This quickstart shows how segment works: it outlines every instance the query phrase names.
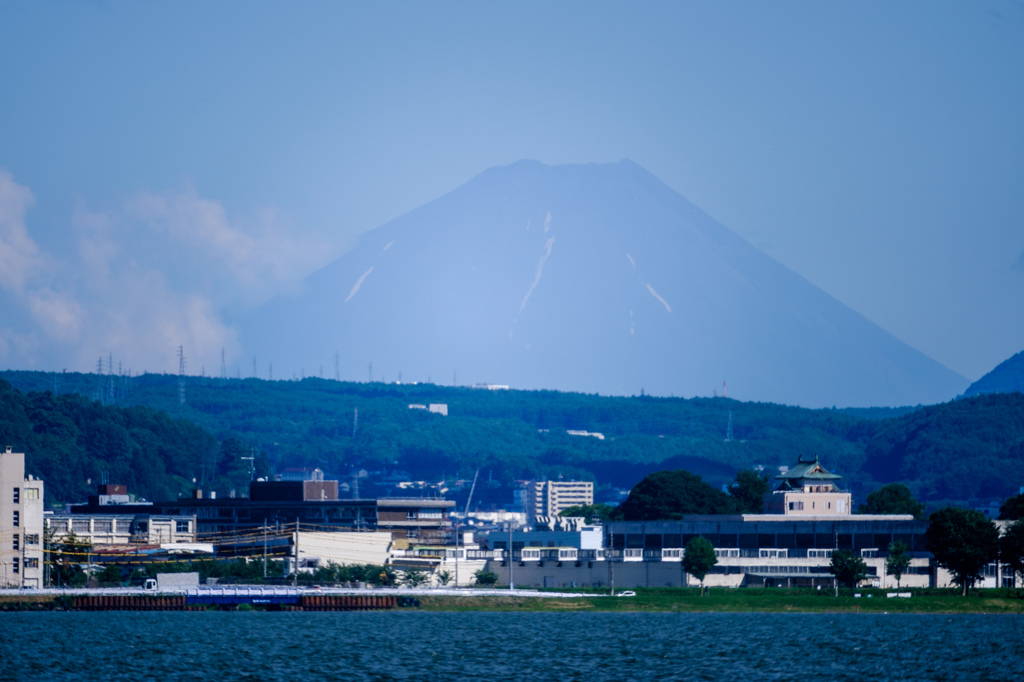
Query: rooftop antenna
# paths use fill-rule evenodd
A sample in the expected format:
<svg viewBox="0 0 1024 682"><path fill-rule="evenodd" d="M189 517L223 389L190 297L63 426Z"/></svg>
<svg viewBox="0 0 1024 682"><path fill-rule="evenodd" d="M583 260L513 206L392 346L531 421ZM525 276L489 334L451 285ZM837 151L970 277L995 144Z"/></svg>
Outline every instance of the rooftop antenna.
<svg viewBox="0 0 1024 682"><path fill-rule="evenodd" d="M97 372L97 385L95 393L95 399L101 402L101 404L105 402L105 397L103 389L103 359L100 355L97 362L96 374Z"/></svg>
<svg viewBox="0 0 1024 682"><path fill-rule="evenodd" d="M251 446L250 452L250 456L241 456L240 459L245 460L249 462L250 475L250 481L254 480L254 447Z"/></svg>
<svg viewBox="0 0 1024 682"><path fill-rule="evenodd" d="M179 367L178 374L179 402L180 405L184 405L186 401L185 378L185 358L183 350L183 346L179 345L178 350Z"/></svg>
<svg viewBox="0 0 1024 682"><path fill-rule="evenodd" d="M456 544L455 567L455 586L458 587L458 581L459 551L461 539L461 523L456 522ZM479 471L477 468L464 511L463 516L468 518L468 513L475 488Z"/></svg>

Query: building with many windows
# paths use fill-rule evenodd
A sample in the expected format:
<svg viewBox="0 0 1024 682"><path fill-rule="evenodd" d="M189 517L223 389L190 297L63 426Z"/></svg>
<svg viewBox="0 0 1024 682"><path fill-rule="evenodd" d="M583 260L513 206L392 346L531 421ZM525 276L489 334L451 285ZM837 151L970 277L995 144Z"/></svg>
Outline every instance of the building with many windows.
<svg viewBox="0 0 1024 682"><path fill-rule="evenodd" d="M594 497L594 483L586 481L528 481L525 488L524 505L528 524L533 525L538 517L553 516L558 516L561 511L573 506L592 505Z"/></svg>
<svg viewBox="0 0 1024 682"><path fill-rule="evenodd" d="M44 489L43 481L25 475L25 454L13 452L11 446L7 446L0 454L0 588L35 588L43 586L43 519Z"/></svg>

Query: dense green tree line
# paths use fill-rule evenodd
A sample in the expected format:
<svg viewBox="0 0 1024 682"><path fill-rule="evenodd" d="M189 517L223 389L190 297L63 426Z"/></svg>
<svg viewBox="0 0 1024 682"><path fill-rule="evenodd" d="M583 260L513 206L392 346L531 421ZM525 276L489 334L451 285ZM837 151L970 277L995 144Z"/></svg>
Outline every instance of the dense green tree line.
<svg viewBox="0 0 1024 682"><path fill-rule="evenodd" d="M24 400L44 406L27 418L36 435L31 451L46 461L36 469L59 482L53 490L81 492L73 486L108 469L115 478L131 462L133 489L150 497L175 492L194 477L220 489L243 488L250 474L247 456L257 457L256 476L286 467L316 466L342 479L357 469L406 471L413 479L470 478L476 470L506 486L516 479L565 477L596 481L599 485L632 486L652 472L684 468L716 487L731 481L737 469L791 464L798 454L818 454L826 467L845 476L844 484L871 490L885 483L904 482L918 500L959 500L977 496L1006 497L1022 483L1006 473L1024 470L1024 397L1019 394L983 396L909 411L902 409L813 410L765 403L746 403L720 398L609 397L549 391L491 391L427 384L354 383L311 378L298 381L185 377L186 402L179 404L178 376L144 375L130 379L86 374L9 371L0 374L21 391ZM126 436L102 417L104 407L91 398L115 404L115 411L135 414L133 407L145 407L167 413L149 420L194 424L213 436L198 456L192 443L163 450L138 433ZM48 407L66 400L88 407L102 424L83 436L84 420L75 421L75 436L68 440L61 410ZM409 408L410 404L447 403L449 417ZM53 455L71 440L87 450L79 456ZM605 438L567 435L569 429L603 434ZM731 413L733 438L725 439ZM757 503L755 493L742 507Z"/></svg>
<svg viewBox="0 0 1024 682"><path fill-rule="evenodd" d="M190 488L192 479L212 476L219 444L212 434L190 422L147 407L107 407L78 395L55 395L49 392L20 393L0 378L0 442L26 453L27 473L44 478L48 502L79 501L95 491L95 487L105 472L110 481L129 485L129 490L147 498L172 498Z"/></svg>

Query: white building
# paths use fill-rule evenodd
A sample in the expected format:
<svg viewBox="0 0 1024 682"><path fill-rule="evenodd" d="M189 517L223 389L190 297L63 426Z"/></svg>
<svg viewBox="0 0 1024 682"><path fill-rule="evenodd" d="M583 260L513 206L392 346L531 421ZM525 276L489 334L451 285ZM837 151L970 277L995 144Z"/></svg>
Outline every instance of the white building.
<svg viewBox="0 0 1024 682"><path fill-rule="evenodd" d="M592 505L594 497L594 483L586 481L528 481L525 488L525 509L528 526L536 523L537 517L548 516L558 516L561 511L573 506Z"/></svg>
<svg viewBox="0 0 1024 682"><path fill-rule="evenodd" d="M0 453L0 587L11 588L29 587L34 588L42 587L44 561L43 550L44 482L25 475L25 454L12 452L12 446L6 446L5 451Z"/></svg>

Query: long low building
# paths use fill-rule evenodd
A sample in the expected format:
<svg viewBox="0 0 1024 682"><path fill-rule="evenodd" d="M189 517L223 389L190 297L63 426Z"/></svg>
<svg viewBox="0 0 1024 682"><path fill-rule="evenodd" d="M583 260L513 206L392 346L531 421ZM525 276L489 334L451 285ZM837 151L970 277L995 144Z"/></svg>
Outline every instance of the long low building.
<svg viewBox="0 0 1024 682"><path fill-rule="evenodd" d="M194 527L199 539L235 533L269 526L274 527L298 524L307 530L326 529L378 530L390 532L394 540L445 541L449 532L449 511L454 508L454 501L427 497L364 499L338 499L338 481L258 481L251 484L249 498L214 498L196 490L192 497L143 504L128 502L102 493L90 497L87 504L71 506L71 516L92 516L115 513L122 515L146 515L194 519ZM118 490L126 500L128 491Z"/></svg>

